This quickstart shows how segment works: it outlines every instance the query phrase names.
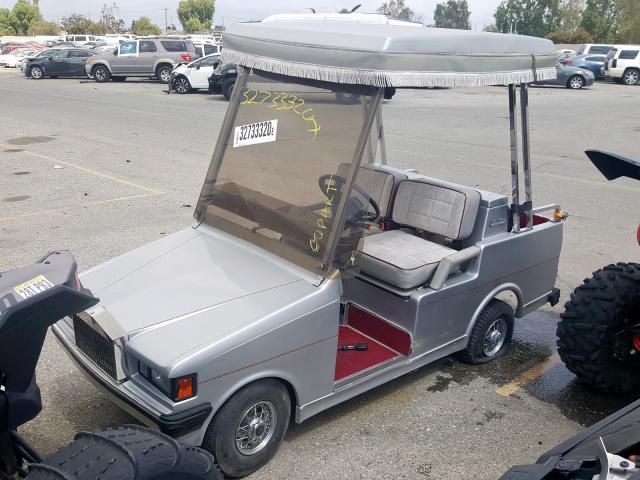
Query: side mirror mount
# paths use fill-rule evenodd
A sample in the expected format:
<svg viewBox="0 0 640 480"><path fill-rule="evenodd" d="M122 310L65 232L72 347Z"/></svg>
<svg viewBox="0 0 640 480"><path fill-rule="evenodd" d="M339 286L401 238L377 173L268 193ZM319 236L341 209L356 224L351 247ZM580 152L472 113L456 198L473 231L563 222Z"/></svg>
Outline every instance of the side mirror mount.
<svg viewBox="0 0 640 480"><path fill-rule="evenodd" d="M116 48L113 52L114 57L115 56L118 56L118 48Z"/></svg>

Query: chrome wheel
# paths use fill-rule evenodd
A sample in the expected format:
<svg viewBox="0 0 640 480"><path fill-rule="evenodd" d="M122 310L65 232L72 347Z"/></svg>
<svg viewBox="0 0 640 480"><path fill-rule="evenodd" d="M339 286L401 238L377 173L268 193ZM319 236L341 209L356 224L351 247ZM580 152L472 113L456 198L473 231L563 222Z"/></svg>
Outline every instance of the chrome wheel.
<svg viewBox="0 0 640 480"><path fill-rule="evenodd" d="M569 87L572 89L580 89L584 86L584 81L582 77L577 75L572 77L571 77L569 81Z"/></svg>
<svg viewBox="0 0 640 480"><path fill-rule="evenodd" d="M43 76L43 72L41 68L36 66L37 67L32 67L30 73L31 77L35 79L41 79Z"/></svg>
<svg viewBox="0 0 640 480"><path fill-rule="evenodd" d="M277 413L273 403L262 401L253 405L244 413L236 431L236 446L239 452L244 455L253 455L264 449L270 441L274 433L277 421Z"/></svg>
<svg viewBox="0 0 640 480"><path fill-rule="evenodd" d="M486 357L490 357L496 354L503 346L506 338L508 329L506 320L502 318L498 318L487 329L483 343L483 353Z"/></svg>
<svg viewBox="0 0 640 480"><path fill-rule="evenodd" d="M94 76L97 81L104 81L106 78L106 72L103 68L99 68L95 70L94 71Z"/></svg>
<svg viewBox="0 0 640 480"><path fill-rule="evenodd" d="M632 69L630 70L629 70L624 73L623 80L626 85L635 85L640 79L640 72L637 70Z"/></svg>
<svg viewBox="0 0 640 480"><path fill-rule="evenodd" d="M159 77L162 82L164 83L168 83L171 79L171 71L168 69L161 69L159 73Z"/></svg>
<svg viewBox="0 0 640 480"><path fill-rule="evenodd" d="M177 93L184 94L188 93L191 89L191 87L187 78L183 77L179 77L174 80L174 88Z"/></svg>

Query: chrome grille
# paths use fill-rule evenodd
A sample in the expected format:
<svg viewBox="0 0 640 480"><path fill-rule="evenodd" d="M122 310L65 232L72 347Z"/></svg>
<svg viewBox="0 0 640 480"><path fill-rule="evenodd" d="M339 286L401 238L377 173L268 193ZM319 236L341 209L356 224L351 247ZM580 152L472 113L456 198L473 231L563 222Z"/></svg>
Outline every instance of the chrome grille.
<svg viewBox="0 0 640 480"><path fill-rule="evenodd" d="M73 320L76 345L83 352L103 370L113 378L117 380L117 373L114 343L106 334L98 324L94 321L92 317L85 312L73 315Z"/></svg>

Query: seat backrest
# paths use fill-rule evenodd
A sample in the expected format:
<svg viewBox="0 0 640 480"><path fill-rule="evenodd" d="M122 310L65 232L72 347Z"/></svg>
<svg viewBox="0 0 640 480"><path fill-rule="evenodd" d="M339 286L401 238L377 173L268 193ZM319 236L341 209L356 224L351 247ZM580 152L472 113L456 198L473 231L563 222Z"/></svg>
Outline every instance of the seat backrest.
<svg viewBox="0 0 640 480"><path fill-rule="evenodd" d="M455 240L466 239L472 234L482 195L476 190L447 182L431 179L413 179L401 181L398 187L394 203L392 219L396 223L412 227Z"/></svg>
<svg viewBox="0 0 640 480"><path fill-rule="evenodd" d="M361 165L357 174L355 183L370 195L373 200L379 205L381 217L388 219L391 215L393 195L397 185L400 181L405 180L407 176L398 172L393 171L382 166ZM341 164L338 169L338 175L344 178L348 175L349 164Z"/></svg>

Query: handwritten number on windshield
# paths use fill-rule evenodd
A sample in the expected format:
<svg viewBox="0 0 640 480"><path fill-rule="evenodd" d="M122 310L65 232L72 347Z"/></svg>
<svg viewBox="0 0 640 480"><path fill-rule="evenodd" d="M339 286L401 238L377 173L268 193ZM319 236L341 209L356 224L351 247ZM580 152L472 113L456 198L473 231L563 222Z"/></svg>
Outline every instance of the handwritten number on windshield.
<svg viewBox="0 0 640 480"><path fill-rule="evenodd" d="M305 106L305 100L296 96L281 92L260 91L245 87L243 93L245 99L240 105L263 105L269 100L267 108L272 108L278 111L292 111L306 122L311 124L311 128L308 129L308 132L312 133L314 140L322 128L318 124L312 108L301 109Z"/></svg>

